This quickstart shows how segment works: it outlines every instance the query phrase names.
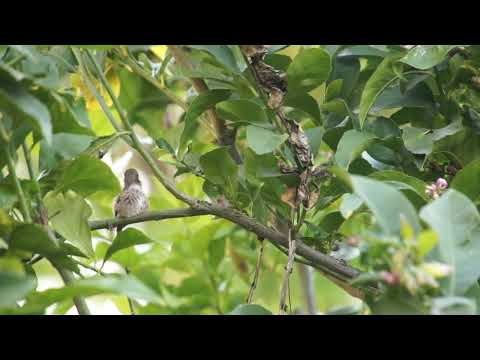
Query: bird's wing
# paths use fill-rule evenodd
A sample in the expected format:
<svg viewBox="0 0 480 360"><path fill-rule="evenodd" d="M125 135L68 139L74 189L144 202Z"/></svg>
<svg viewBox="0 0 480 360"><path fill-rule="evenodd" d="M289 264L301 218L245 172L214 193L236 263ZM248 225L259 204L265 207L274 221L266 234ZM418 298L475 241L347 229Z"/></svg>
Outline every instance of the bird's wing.
<svg viewBox="0 0 480 360"><path fill-rule="evenodd" d="M122 194L118 195L116 199L115 198L114 209L114 213L115 217L118 217L120 211L121 195Z"/></svg>

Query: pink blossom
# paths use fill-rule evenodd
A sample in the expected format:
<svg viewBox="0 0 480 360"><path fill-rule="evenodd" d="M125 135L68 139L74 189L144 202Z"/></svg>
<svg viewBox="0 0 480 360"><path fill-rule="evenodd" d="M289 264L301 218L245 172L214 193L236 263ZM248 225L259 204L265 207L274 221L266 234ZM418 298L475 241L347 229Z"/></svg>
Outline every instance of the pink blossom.
<svg viewBox="0 0 480 360"><path fill-rule="evenodd" d="M436 182L437 189L438 188L443 190L446 189L448 187L448 183L445 179L441 178L438 178Z"/></svg>

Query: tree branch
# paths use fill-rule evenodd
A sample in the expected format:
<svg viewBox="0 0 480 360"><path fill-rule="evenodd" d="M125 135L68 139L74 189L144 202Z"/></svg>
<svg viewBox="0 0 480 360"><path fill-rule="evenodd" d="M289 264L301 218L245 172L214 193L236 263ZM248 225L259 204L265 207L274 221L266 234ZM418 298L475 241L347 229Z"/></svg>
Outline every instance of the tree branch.
<svg viewBox="0 0 480 360"><path fill-rule="evenodd" d="M183 193L176 188L173 182L162 173L153 157L148 151L143 148L119 102L95 59L91 54L89 50L85 51L94 65L98 76L112 99L114 105L118 112L125 127L130 133L133 148L137 150L151 168L154 174L169 192L178 199L189 205L194 211L201 211L205 214L211 214L230 221L237 224L248 231L255 233L260 238L264 238L277 245L288 248L288 239L285 235L258 222L254 219L235 209L231 208L227 208L204 201L193 198ZM296 253L311 262L312 266L320 270L331 278L335 278L338 284L342 283L344 288L351 287L348 283L360 274L358 270L348 266L329 256L315 250L302 243L301 239L295 239L296 243ZM91 88L94 95L101 104L103 103L102 109L107 113L109 119L113 116L104 101L102 97L94 87ZM154 220L158 220L147 216L139 220L137 219L121 219L130 223ZM361 298L363 297L363 291L359 288L357 293L351 291L351 295ZM81 65L81 56L76 56ZM114 220L106 220L110 223Z"/></svg>
<svg viewBox="0 0 480 360"><path fill-rule="evenodd" d="M224 208L207 202L196 200L191 208L154 211L138 216L124 219L112 219L93 221L89 222L91 230L106 228L117 225L126 225L150 221L157 221L165 219L180 218L192 216L213 215L227 220L238 225L248 231L255 233L259 238L263 238L269 241L279 248L288 248L288 237L281 233L260 223L256 220L233 208ZM349 285L349 282L360 274L358 270L342 263L334 258L317 251L304 244L300 239L296 239L296 254L307 260L309 265L317 269L329 279L345 290L352 296L362 299L364 298L364 290ZM365 288L366 291L377 291L372 288Z"/></svg>
<svg viewBox="0 0 480 360"><path fill-rule="evenodd" d="M208 215L209 213L203 210L198 210L190 208L183 209L176 209L160 211L154 211L148 212L144 214L133 217L127 218L115 218L106 220L94 221L90 221L89 224L91 230L106 229L120 225L121 226L125 226L131 224L144 222L151 221L157 221L167 219L189 217L195 216Z"/></svg>

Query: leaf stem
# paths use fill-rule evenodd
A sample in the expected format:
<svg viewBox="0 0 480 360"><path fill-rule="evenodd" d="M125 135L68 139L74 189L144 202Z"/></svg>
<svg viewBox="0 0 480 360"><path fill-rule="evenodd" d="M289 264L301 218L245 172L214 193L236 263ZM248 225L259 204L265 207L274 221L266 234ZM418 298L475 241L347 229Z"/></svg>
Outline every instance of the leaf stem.
<svg viewBox="0 0 480 360"><path fill-rule="evenodd" d="M18 198L20 206L21 211L25 222L30 223L32 222L32 218L28 207L26 198L16 173L16 169L12 154L11 153L11 139L6 130L2 119L0 117L0 135L7 162L8 169L14 183L15 188Z"/></svg>

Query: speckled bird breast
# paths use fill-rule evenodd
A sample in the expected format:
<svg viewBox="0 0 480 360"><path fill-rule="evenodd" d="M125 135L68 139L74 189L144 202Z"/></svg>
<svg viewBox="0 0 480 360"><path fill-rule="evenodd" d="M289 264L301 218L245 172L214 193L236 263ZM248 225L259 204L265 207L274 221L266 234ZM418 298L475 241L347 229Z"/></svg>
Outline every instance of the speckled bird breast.
<svg viewBox="0 0 480 360"><path fill-rule="evenodd" d="M132 186L125 190L116 198L114 209L116 217L130 217L138 215L142 213L148 209L148 200L144 192L137 186Z"/></svg>

